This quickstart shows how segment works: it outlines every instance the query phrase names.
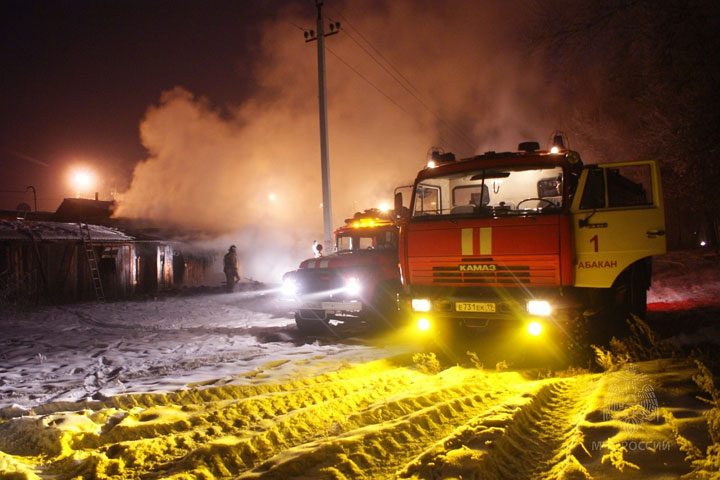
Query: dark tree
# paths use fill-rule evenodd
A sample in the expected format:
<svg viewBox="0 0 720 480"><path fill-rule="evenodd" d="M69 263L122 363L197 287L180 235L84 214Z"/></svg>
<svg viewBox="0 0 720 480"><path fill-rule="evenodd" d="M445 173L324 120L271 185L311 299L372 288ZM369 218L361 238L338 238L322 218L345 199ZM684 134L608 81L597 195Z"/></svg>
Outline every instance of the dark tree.
<svg viewBox="0 0 720 480"><path fill-rule="evenodd" d="M540 0L540 13L529 37L532 46L541 51L549 80L560 87L566 100L565 118L572 137L581 138L583 144L600 161L654 158L661 161L671 246L691 246L695 240L693 233L703 228L716 249L720 207L720 40L720 3L715 0L624 0L604 1Z"/></svg>

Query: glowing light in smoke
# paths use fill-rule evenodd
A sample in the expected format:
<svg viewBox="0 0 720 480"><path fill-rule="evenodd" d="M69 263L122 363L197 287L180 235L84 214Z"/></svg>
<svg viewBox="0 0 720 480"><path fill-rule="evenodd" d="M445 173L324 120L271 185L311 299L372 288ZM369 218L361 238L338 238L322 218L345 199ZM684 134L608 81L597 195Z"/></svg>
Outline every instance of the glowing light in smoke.
<svg viewBox="0 0 720 480"><path fill-rule="evenodd" d="M268 199L272 201L274 201L276 199L276 195L273 193L272 193L268 195Z"/></svg>
<svg viewBox="0 0 720 480"><path fill-rule="evenodd" d="M389 211L390 207L388 203L382 202L384 203L381 203L379 208L381 212L385 212Z"/></svg>
<svg viewBox="0 0 720 480"><path fill-rule="evenodd" d="M83 193L91 192L95 187L95 176L91 170L84 168L77 168L72 171L70 175L70 182L72 186L76 191L76 196L79 197Z"/></svg>

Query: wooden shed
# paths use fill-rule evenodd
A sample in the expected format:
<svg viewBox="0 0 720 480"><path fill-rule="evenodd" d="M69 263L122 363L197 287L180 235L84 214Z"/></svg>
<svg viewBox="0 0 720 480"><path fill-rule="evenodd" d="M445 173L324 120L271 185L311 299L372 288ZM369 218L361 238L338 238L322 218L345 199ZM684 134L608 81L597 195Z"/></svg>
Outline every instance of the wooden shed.
<svg viewBox="0 0 720 480"><path fill-rule="evenodd" d="M140 232L132 232L137 238L135 244L137 284L136 292L146 294L156 294L161 291L184 287L202 286L213 283L213 270L217 256L216 252L195 248L182 242L165 240Z"/></svg>
<svg viewBox="0 0 720 480"><path fill-rule="evenodd" d="M127 298L133 295L137 278L135 268L135 248L133 238L113 228L94 225L45 221L13 220L0 220L0 302L21 302L25 301L59 303L98 299L98 283L93 276L99 277L102 294L108 300Z"/></svg>

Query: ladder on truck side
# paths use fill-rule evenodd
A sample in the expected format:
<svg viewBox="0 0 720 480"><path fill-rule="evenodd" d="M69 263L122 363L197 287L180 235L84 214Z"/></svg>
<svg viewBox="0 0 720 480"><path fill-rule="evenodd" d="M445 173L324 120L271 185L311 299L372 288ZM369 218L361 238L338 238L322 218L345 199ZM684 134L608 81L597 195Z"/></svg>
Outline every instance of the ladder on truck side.
<svg viewBox="0 0 720 480"><path fill-rule="evenodd" d="M86 256L97 301L106 302L99 270L97 256L94 248L91 242L90 231L87 223L78 222L83 246Z"/></svg>

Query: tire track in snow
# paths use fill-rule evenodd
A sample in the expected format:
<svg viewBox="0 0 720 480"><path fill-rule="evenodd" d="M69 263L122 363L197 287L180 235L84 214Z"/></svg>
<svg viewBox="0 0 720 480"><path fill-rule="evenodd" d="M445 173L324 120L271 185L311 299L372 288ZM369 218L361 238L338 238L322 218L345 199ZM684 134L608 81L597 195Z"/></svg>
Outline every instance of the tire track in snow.
<svg viewBox="0 0 720 480"><path fill-rule="evenodd" d="M497 443L497 448L479 466L480 478L503 478L525 479L558 477L560 473L566 469L582 469L571 452L582 444L583 436L578 426L588 412L590 399L599 387L598 377L590 377L585 375L552 383L542 389L536 397L516 414L506 433Z"/></svg>
<svg viewBox="0 0 720 480"><path fill-rule="evenodd" d="M63 443L87 457L69 470L67 461L50 462L43 471L64 478L97 478L99 469L119 478L155 477L182 472L196 478L208 475L212 478L226 478L245 470L273 455L289 444L301 443L331 430L355 411L376 400L398 394L423 375L413 370L398 366L391 361L376 361L322 375L284 384L218 387L168 394L127 395L110 399L93 420L99 433L84 432L80 435L64 435L56 429L44 436L51 438L52 450L60 450ZM52 427L68 423L62 413L57 418L45 417Z"/></svg>
<svg viewBox="0 0 720 480"><path fill-rule="evenodd" d="M220 477L237 474L265 460L290 445L304 442L333 430L351 413L378 399L400 392L413 382L415 374L404 369L393 369L367 376L338 380L309 386L289 391L258 396L227 405L220 405L217 409L195 417L192 421L194 432L199 425L204 429L203 446L157 468L157 475L178 472L189 472L200 475L196 465L201 464L215 476ZM152 442L155 438L151 435L147 438Z"/></svg>
<svg viewBox="0 0 720 480"><path fill-rule="evenodd" d="M484 381L486 377L476 371L453 368L438 375L434 378L423 378L422 389L417 391L411 389L402 396L374 404L352 415L333 437L317 440L290 448L239 478L283 479L292 477L305 478L394 478L398 469L421 452L437 438L444 436L482 411L504 402L510 397L518 395L521 390L517 385L518 378L512 374L507 375L507 381L492 383Z"/></svg>
<svg viewBox="0 0 720 480"><path fill-rule="evenodd" d="M589 399L598 387L597 377L582 376L566 379L547 380L534 394L528 391L514 402L496 410L487 412L467 424L410 464L400 473L400 477L427 479L454 477L484 479L525 479L562 477L561 473L566 470L584 471L571 452L582 444L582 435L578 426L587 412Z"/></svg>
<svg viewBox="0 0 720 480"><path fill-rule="evenodd" d="M6 451L32 462L42 459L36 471L59 479L130 478L199 478L216 479L241 478L283 479L296 478L433 478L450 476L489 478L540 478L561 467L570 450L579 442L575 419L584 416L584 399L594 386L593 377L528 381L516 372L499 373L453 367L436 374L421 373L405 355L351 366L313 377L306 376L290 382L214 387L164 394L136 394L112 398L90 410L69 413L53 413L37 418L20 418L0 426L0 438L5 436Z"/></svg>

